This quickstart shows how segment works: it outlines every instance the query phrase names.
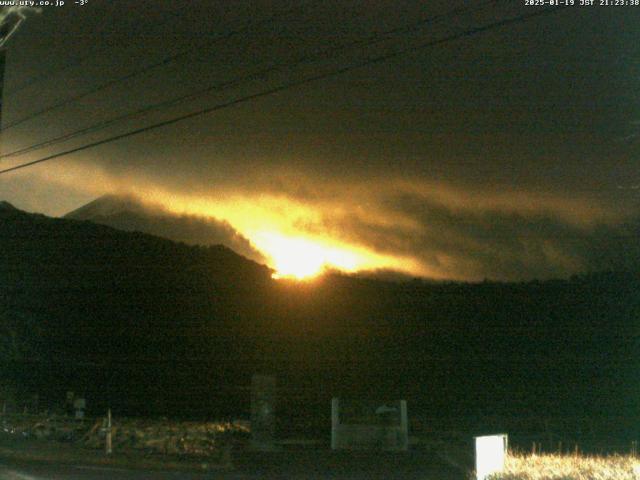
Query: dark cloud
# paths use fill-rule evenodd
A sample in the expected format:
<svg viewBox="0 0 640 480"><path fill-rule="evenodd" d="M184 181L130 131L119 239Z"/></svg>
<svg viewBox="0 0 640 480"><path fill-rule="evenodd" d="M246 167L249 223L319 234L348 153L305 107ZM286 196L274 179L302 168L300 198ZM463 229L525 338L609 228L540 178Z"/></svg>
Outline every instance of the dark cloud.
<svg viewBox="0 0 640 480"><path fill-rule="evenodd" d="M104 193L136 192L165 204L170 211L210 214L230 225L177 216L163 230L179 229L200 240L210 234L246 254L248 246L236 233L249 237L253 222L292 235L303 233L352 243L392 257L414 259L425 268L414 274L471 279L550 277L591 269L637 266L638 252L629 238L637 233L639 213L636 124L639 114L640 8L575 8L427 49L417 49L393 60L233 106L211 114L39 166L0 180L0 197L29 209L57 215ZM3 148L11 150L219 82L225 82L254 71L406 25L465 3L404 1L397 2L339 1L277 4L265 1L191 2L188 9L170 1L143 1L128 10L92 3L84 16L71 9L48 10L22 27L8 53L4 121L13 121L50 104L184 49L190 52L167 67L3 133ZM408 47L478 24L529 11L523 4L496 1L483 11L389 37L389 42L358 48L194 99L93 135L92 140L210 106L381 53ZM34 89L11 91L24 80L83 56L88 59ZM267 226L263 217L272 213L277 222ZM83 144L87 137L66 144L64 148ZM29 161L55 148L22 158Z"/></svg>
<svg viewBox="0 0 640 480"><path fill-rule="evenodd" d="M339 217L327 215L319 225L308 224L302 226L315 233L330 231L332 235L372 249L377 252L417 259L432 275L440 278L518 280L541 278L565 277L578 272L617 269L640 269L640 217L634 217L624 221L612 223L603 221L587 225L571 221L552 211L505 211L468 205L464 208L454 208L422 195L403 193L382 201L391 225L384 226L368 220L366 215L350 214ZM394 216L399 219L409 220L414 224L407 226L393 225Z"/></svg>

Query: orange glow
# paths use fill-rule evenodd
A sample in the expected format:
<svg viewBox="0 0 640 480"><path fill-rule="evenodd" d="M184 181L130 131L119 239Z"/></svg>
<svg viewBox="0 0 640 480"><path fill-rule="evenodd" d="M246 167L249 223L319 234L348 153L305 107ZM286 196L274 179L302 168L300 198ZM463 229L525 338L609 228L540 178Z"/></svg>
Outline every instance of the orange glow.
<svg viewBox="0 0 640 480"><path fill-rule="evenodd" d="M276 271L274 278L310 279L320 274L326 269L333 269L349 273L365 270L390 269L411 273L428 274L418 262L410 258L380 254L366 247L355 245L321 234L311 235L298 226L307 222L321 219L321 210L280 196L264 195L255 196L229 195L224 198L183 198L172 196L170 202L160 194L158 200L169 210L179 213L195 213L227 221L234 228L249 239L253 246L269 259L268 265Z"/></svg>
<svg viewBox="0 0 640 480"><path fill-rule="evenodd" d="M301 238L288 238L275 233L262 232L256 235L253 239L254 244L262 251L268 255L272 262L272 266L276 271L273 278L292 278L300 280L313 277L321 273L326 267L332 267L348 272L356 270L361 261L358 261L357 255L348 251Z"/></svg>
<svg viewBox="0 0 640 480"><path fill-rule="evenodd" d="M221 188L207 194L175 191L143 177L119 177L110 174L97 165L80 162L67 162L63 165L53 163L48 169L18 172L18 175L32 175L43 181L72 188L82 185L81 191L97 196L107 193L143 195L140 199L148 203L160 205L171 213L200 215L224 221L249 240L251 244L267 258L267 265L276 271L275 278L311 279L329 268L348 273L383 269L442 279L442 273L423 264L416 258L379 252L367 246L350 242L348 238L336 238L334 232L309 227L323 224L327 212L337 217L350 215L355 211L366 216L370 222L385 227L398 226L411 230L420 229L419 225L397 215L389 216L384 211L369 207L351 206L336 195L331 199L310 203L291 198L286 195L258 192L239 191ZM132 183L137 187L132 193Z"/></svg>

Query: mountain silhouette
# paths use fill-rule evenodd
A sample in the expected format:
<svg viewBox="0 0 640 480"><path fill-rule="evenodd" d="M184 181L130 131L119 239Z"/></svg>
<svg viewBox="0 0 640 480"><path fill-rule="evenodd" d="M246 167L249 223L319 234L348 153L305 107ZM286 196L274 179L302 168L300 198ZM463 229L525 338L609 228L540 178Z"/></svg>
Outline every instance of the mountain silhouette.
<svg viewBox="0 0 640 480"><path fill-rule="evenodd" d="M0 210L10 211L11 210L16 210L14 206L8 202L6 201L0 201Z"/></svg>
<svg viewBox="0 0 640 480"><path fill-rule="evenodd" d="M159 205L146 203L132 195L105 195L65 215L64 219L85 220L127 231L137 231L154 235L190 245L214 245L221 244L250 259L265 264L265 259L262 254L255 249L247 239L225 222L202 216L192 215L181 215L168 212Z"/></svg>

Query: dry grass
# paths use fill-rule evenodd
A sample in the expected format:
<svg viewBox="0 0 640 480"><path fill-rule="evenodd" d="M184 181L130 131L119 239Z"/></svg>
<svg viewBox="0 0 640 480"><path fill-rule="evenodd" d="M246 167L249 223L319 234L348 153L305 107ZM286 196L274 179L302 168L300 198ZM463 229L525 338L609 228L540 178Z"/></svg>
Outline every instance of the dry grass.
<svg viewBox="0 0 640 480"><path fill-rule="evenodd" d="M595 456L547 454L524 454L510 453L506 460L505 472L501 474L492 476L492 480L640 480L640 459L629 455Z"/></svg>

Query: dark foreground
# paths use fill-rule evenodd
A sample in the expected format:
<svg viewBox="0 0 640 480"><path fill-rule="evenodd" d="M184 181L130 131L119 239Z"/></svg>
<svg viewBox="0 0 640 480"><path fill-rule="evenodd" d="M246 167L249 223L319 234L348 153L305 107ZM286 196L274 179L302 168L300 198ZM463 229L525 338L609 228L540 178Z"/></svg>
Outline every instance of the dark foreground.
<svg viewBox="0 0 640 480"><path fill-rule="evenodd" d="M106 466L72 465L62 465L48 462L42 463L10 461L0 460L0 480L86 480L109 479L120 480L183 479L190 480L211 479L228 480L259 479L381 479L460 480L465 477L462 473L448 466L428 452L414 451L402 454L354 452L334 452L318 449L296 451L287 451L263 453L239 453L234 456L234 469L230 470L195 473L172 471L131 470Z"/></svg>

